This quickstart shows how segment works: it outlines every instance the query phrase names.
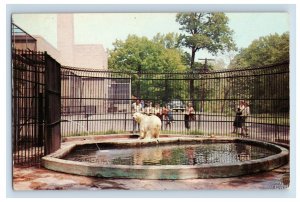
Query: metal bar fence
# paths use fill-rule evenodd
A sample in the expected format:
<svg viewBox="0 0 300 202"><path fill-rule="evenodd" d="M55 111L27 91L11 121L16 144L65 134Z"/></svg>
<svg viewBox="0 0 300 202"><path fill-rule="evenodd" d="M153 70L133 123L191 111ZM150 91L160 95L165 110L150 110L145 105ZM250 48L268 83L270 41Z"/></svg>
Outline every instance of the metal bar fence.
<svg viewBox="0 0 300 202"><path fill-rule="evenodd" d="M132 105L136 98L143 100L146 106L151 102L152 106L159 104L161 108L170 105L174 120L168 125L167 116L163 119L162 134L210 135L235 136L258 139L273 142L289 142L289 62L282 63L268 66L216 71L197 71L169 73L133 72L117 72L82 69L67 67L62 67L61 72L62 126L61 131L63 137L86 135L105 134L130 132L133 130ZM249 136L245 137L238 134L232 133L237 106L240 100L244 100L249 104L251 113L246 120ZM184 119L185 107L188 103L192 103L195 110L195 118L189 121L190 128L187 128ZM194 89L189 89L192 80ZM190 92L195 92L191 97Z"/></svg>
<svg viewBox="0 0 300 202"><path fill-rule="evenodd" d="M246 121L249 131L249 136L244 138L251 138L273 142L282 142L289 143L289 62L269 66L218 71L198 71L170 73L132 72L117 72L90 70L66 67L60 68L59 64L53 61L47 63L46 54L27 50L14 50L12 52L13 66L12 71L13 79L12 87L13 103L13 160L15 164L33 165L40 162L40 158L45 155L45 138L47 129L46 116L50 117L49 123L55 124L54 134L48 134L51 142L59 146L60 135L58 131L60 127L63 137L83 135L110 134L115 133L127 133L133 131L132 104L137 98L144 101L145 106L159 104L160 108L170 105L173 119L170 124L165 115L162 119L163 123L162 134L202 135L243 136L232 133L234 120L237 106L240 100L245 100L250 106L251 114ZM46 100L45 68L51 64L56 67L55 71L49 70L54 74L48 75L52 82L50 91L54 100ZM184 112L186 103L192 103L195 110L195 118L186 122ZM47 103L51 109L57 110L46 115ZM189 89L193 81L193 90ZM56 85L61 81L61 87ZM185 127L190 124L190 128ZM61 117L60 121L57 116Z"/></svg>
<svg viewBox="0 0 300 202"><path fill-rule="evenodd" d="M58 63L45 52L39 52L28 50L22 50L12 49L12 73L13 77L12 82L12 99L13 103L12 112L13 121L12 124L13 132L12 136L13 156L13 165L28 166L39 164L42 157L56 150L60 147L61 140L60 127L61 112L60 99L61 92L60 87L60 64Z"/></svg>
<svg viewBox="0 0 300 202"><path fill-rule="evenodd" d="M30 166L39 163L42 156L44 156L44 128L45 124L44 119L45 93L45 80L44 76L45 68L45 57L44 53L38 52L34 52L27 50L18 50L12 49L12 77L13 75L12 84L12 95L13 106L12 110L13 120L12 126L13 132L13 160L14 164L25 165Z"/></svg>

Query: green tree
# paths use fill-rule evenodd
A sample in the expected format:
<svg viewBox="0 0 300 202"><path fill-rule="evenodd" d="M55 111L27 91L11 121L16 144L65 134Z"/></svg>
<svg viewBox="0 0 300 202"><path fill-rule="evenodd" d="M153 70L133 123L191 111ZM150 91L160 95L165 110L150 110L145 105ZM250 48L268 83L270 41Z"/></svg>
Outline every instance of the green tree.
<svg viewBox="0 0 300 202"><path fill-rule="evenodd" d="M236 48L235 44L232 38L233 31L229 28L228 24L229 20L227 16L223 13L178 13L176 16L176 21L181 25L180 29L186 33L179 36L179 41L181 45L190 49L191 49L190 62L190 67L193 68L195 61L195 56L197 51L205 49L209 52L213 54L217 54L218 52L222 53L226 51L235 50Z"/></svg>
<svg viewBox="0 0 300 202"><path fill-rule="evenodd" d="M150 40L146 37L139 37L135 35L129 35L125 41L117 40L114 44L114 49L110 52L110 56L108 62L110 69L117 70L129 70L133 71L156 72L156 73L163 72L185 71L186 67L184 65L182 61L182 53L173 45L169 45L174 42L166 41L161 34L158 40L158 35L152 40Z"/></svg>
<svg viewBox="0 0 300 202"><path fill-rule="evenodd" d="M186 93L180 93L186 91L182 82L174 83L177 81L171 81L165 80L169 76L167 72L183 72L187 69L182 60L182 53L175 45L176 40L172 38L173 34L163 35L159 34L151 40L145 37L139 37L135 35L129 35L125 41L117 40L114 44L114 49L110 52L109 63L109 68L113 70L128 71L132 71L132 94L135 96L142 97L143 99L158 100L162 100L167 101L173 98L177 97L181 98L185 96ZM139 74L143 72L148 74ZM166 73L164 74L158 74L160 73Z"/></svg>
<svg viewBox="0 0 300 202"><path fill-rule="evenodd" d="M185 58L189 63L190 69L194 75L194 68L198 65L195 61L196 52L200 50L206 50L210 53L215 54L219 53L223 53L226 51L235 50L236 48L235 44L232 38L233 31L229 28L228 24L229 20L227 16L223 13L215 12L217 13L178 13L176 16L176 21L181 25L180 30L184 32L184 34L180 34L179 39L179 44L184 47L191 49L191 54L187 53ZM194 99L198 99L202 100L200 108L204 110L204 100L209 94L208 90L205 86L198 82L197 82L195 87L194 79L192 77L189 81L190 100L194 103L194 106L198 105L197 101ZM201 91L201 96L193 94L198 91Z"/></svg>
<svg viewBox="0 0 300 202"><path fill-rule="evenodd" d="M256 67L278 63L289 60L289 33L287 32L281 35L277 34L273 34L266 36L261 37L253 41L247 48L241 49L231 62L228 68L239 68L252 67Z"/></svg>
<svg viewBox="0 0 300 202"><path fill-rule="evenodd" d="M179 47L178 46L179 34L175 33L169 33L165 34L157 33L153 38L153 42L162 44L166 49L174 49L181 50L177 48Z"/></svg>
<svg viewBox="0 0 300 202"><path fill-rule="evenodd" d="M289 106L284 104L283 98L289 99L289 79L288 74L275 74L281 71L285 68L288 70L288 65L284 66L274 66L272 72L273 74L269 75L265 72L267 69L255 70L259 71L255 77L237 77L228 84L232 85L237 87L231 90L232 96L237 96L246 99L256 100L251 103L251 108L254 113L265 113L288 112ZM289 33L287 32L281 35L277 34L273 34L261 37L255 40L246 48L240 50L238 54L234 57L228 68L264 67L262 66L271 65L289 60ZM259 100L271 100L263 102Z"/></svg>

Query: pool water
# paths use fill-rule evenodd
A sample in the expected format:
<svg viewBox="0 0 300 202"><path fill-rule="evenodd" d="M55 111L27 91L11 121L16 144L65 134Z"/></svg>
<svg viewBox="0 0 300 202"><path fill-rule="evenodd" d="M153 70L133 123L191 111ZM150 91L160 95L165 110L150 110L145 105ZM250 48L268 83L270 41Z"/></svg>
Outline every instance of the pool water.
<svg viewBox="0 0 300 202"><path fill-rule="evenodd" d="M65 160L70 160L74 161L96 163L102 165L181 165L192 165L215 164L228 164L263 158L276 154L277 153L266 148L242 143L225 143L193 144L188 144L182 144L160 145L139 147L121 148L106 148L100 144L85 148L78 148L71 152L71 153L64 157Z"/></svg>

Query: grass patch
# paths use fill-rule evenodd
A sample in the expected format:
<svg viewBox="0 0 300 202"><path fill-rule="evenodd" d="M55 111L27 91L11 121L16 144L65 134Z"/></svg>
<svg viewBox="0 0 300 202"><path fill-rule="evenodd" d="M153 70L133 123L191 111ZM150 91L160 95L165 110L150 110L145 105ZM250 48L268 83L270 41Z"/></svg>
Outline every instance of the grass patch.
<svg viewBox="0 0 300 202"><path fill-rule="evenodd" d="M290 121L289 118L283 117L278 117L274 118L270 117L257 117L253 116L247 120L249 122L261 124L270 124L279 125L288 126L290 125Z"/></svg>
<svg viewBox="0 0 300 202"><path fill-rule="evenodd" d="M86 132L79 132L71 133L63 135L63 137L67 137L82 136L86 136L101 135L117 134L121 134L128 133L127 131L119 131L113 130L109 130L107 131L102 131Z"/></svg>

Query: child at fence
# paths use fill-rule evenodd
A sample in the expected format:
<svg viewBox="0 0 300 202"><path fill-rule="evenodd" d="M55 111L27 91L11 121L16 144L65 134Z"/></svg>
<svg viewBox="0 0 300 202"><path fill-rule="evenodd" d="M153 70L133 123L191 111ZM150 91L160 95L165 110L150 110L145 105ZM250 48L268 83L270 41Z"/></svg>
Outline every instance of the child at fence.
<svg viewBox="0 0 300 202"><path fill-rule="evenodd" d="M167 111L168 123L169 125L174 122L173 114L172 110L171 110L169 105L166 106L167 108L168 113Z"/></svg>
<svg viewBox="0 0 300 202"><path fill-rule="evenodd" d="M166 105L165 104L162 110L162 112L165 124L165 126L166 130L168 127L171 128L171 124L174 120L172 110L171 112L170 106Z"/></svg>

